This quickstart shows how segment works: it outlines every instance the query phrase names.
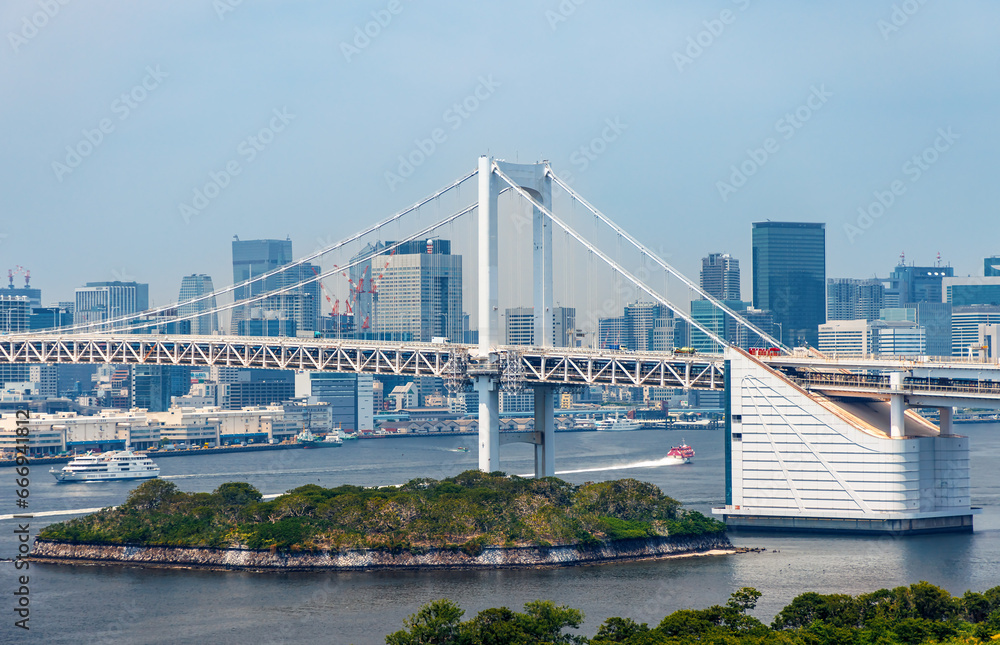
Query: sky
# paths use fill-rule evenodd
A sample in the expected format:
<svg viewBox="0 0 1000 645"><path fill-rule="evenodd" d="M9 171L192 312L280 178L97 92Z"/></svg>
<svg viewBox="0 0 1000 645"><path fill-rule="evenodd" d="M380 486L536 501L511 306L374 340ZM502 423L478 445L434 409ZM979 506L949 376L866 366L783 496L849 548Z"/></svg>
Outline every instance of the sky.
<svg viewBox="0 0 1000 645"><path fill-rule="evenodd" d="M767 220L826 222L828 277L886 277L900 259L928 266L940 258L960 275L982 275L982 258L1000 254L997 169L1000 144L1000 2L956 0L609 2L590 0L424 3L407 0L370 0L349 3L301 0L178 0L167 3L126 3L97 0L6 0L0 7L0 119L5 124L0 169L0 270L25 266L46 303L69 299L84 282L122 279L148 282L154 304L176 300L182 275L207 272L219 287L232 282L230 240L291 237L297 257L345 237L412 204L474 169L480 154L524 163L547 159L582 195L696 281L703 255L728 252L742 261L745 294L749 294L751 222ZM400 168L407 156L421 163Z"/></svg>

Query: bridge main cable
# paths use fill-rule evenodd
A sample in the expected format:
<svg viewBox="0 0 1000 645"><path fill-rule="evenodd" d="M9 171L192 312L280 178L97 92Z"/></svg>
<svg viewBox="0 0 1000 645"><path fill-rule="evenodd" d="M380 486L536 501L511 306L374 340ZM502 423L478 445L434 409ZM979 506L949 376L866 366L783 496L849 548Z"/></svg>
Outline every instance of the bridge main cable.
<svg viewBox="0 0 1000 645"><path fill-rule="evenodd" d="M723 347L727 347L731 344L723 339L705 327L663 297L658 294L642 281L623 268L618 265L609 257L561 220L523 189L514 182L494 164L493 171L531 204L613 269L631 282L637 287L659 302L663 304L680 316L687 322L708 336Z"/></svg>
<svg viewBox="0 0 1000 645"><path fill-rule="evenodd" d="M229 293L257 282L290 270L358 240L386 226L452 190L479 173L477 168L446 187L439 190L430 196L350 237L296 261L282 266L240 283L236 284L181 302L129 314L98 322L77 324L72 326L33 331L32 334L59 334L72 333L78 330L90 330L96 327L109 327L117 323L133 320L140 316L151 316ZM276 290L263 295L266 297L310 283L349 267L340 268L301 282L282 290ZM224 311L235 307L218 308L214 310L200 311L193 315L172 320L186 320ZM160 324L153 322L130 327L139 329ZM240 300L239 307L261 299ZM407 239L417 239L416 236Z"/></svg>
<svg viewBox="0 0 1000 645"><path fill-rule="evenodd" d="M758 328L720 301L713 297L642 244L576 192L548 168L547 172L554 182L561 187L572 197L637 249L669 273L682 281L690 288L728 315L736 322L757 334L775 347L779 347L787 352L788 348L782 343ZM725 342L722 346L728 346L729 342Z"/></svg>

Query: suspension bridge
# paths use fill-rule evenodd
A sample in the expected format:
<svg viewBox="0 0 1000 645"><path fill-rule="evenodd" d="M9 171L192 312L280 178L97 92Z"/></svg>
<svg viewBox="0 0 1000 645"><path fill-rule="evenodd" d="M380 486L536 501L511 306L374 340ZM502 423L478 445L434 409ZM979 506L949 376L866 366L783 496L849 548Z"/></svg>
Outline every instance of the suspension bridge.
<svg viewBox="0 0 1000 645"><path fill-rule="evenodd" d="M29 364L83 363L245 367L441 378L450 392L474 390L478 393L479 469L500 470L499 392L533 390L535 430L526 440L535 445L535 476L555 474L554 393L561 388L597 385L717 390L725 401L726 505L714 510L732 526L766 529L922 532L971 530L974 512L969 499L969 443L952 431L951 416L953 407L1000 408L1000 365L952 359L890 359L867 357L826 357L815 351L788 348L703 290L573 190L545 164L515 164L483 156L476 169L422 201L361 232L272 271L181 303L71 327L0 337L0 363ZM157 317L185 306L190 312L174 320L221 315L262 302L392 254L403 245L430 238L462 218L474 218L477 343L257 337L229 335L148 335ZM716 344L720 354L687 354L664 351L623 352L593 347L564 347L554 344L553 230L585 252L588 264L603 266L634 293L664 307ZM531 292L535 341L531 347L501 343L500 289L514 272L500 260L500 195L512 196L531 209ZM308 263L384 232L408 216L466 184L475 181L478 200L390 242L381 243L330 269L320 271ZM651 267L708 302L777 355L756 355L738 348L673 303L645 269ZM553 188L611 233L609 237L644 269L637 272L582 232L553 208ZM310 268L299 281L265 291L259 285L299 264ZM938 408L940 423L933 425L911 407ZM231 303L215 303L238 293Z"/></svg>

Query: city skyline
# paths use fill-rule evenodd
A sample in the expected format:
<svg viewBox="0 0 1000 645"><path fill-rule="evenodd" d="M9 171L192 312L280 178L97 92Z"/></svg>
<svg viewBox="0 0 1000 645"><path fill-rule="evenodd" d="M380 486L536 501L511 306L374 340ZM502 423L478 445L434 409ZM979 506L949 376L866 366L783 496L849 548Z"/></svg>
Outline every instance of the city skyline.
<svg viewBox="0 0 1000 645"><path fill-rule="evenodd" d="M9 90L3 114L16 124L3 170L11 188L0 233L0 260L33 270L33 282L57 302L71 296L63 276L84 271L88 280L132 279L154 284L153 302L167 302L184 274L227 275L217 248L234 234L249 238L294 238L304 250L346 236L434 191L473 166L480 153L519 162L546 159L592 202L690 276L703 253L719 249L747 259L744 226L765 219L823 222L829 227L829 276L874 277L886 263L873 257L903 252L928 265L939 250L960 275L975 274L983 257L994 255L991 169L1000 128L991 117L998 88L980 81L984 62L995 60L1000 7L968 2L966 12L927 4L894 26L891 4L854 3L850 12L823 6L791 5L780 10L744 1L707 6L573 7L570 14L524 2L507 7L471 6L457 10L406 5L362 47L354 42L384 6L239 6L223 12L203 3L179 3L154 10L96 5L64 10L30 38L22 35L23 19L38 10L35 2L16 0L0 9L0 21L10 32L0 79ZM535 47L500 55L473 46L496 31ZM552 75L523 74L538 58L551 60ZM709 236L713 242L693 252L685 241ZM109 42L107 49L85 47L95 37ZM439 47L418 47L430 32ZM544 95L542 110L523 111ZM600 35L608 46L588 47ZM116 252L94 253L104 243ZM822 25L822 39L808 27Z"/></svg>

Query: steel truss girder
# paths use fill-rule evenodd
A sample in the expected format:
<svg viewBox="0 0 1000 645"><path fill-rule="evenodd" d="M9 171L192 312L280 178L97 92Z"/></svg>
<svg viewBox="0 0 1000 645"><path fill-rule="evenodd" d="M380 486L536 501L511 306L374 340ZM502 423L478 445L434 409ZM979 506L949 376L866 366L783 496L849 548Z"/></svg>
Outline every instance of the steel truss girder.
<svg viewBox="0 0 1000 645"><path fill-rule="evenodd" d="M469 352L470 346L458 345L367 343L352 341L305 340L237 337L171 337L75 335L62 337L42 336L10 336L0 340L0 363L95 363L235 367L380 374L456 378L454 356ZM512 352L522 366L526 385L538 384L647 386L671 388L721 390L723 385L721 356L680 357L668 354L621 354L577 348L518 348ZM475 362L463 363L463 370L483 368Z"/></svg>

